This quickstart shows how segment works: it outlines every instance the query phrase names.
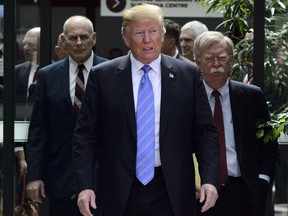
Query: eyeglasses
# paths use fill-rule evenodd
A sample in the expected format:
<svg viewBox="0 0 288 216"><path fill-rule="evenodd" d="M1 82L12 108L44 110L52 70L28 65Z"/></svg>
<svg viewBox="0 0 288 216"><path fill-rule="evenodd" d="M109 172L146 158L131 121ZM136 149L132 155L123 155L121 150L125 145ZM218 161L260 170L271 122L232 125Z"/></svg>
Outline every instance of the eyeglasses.
<svg viewBox="0 0 288 216"><path fill-rule="evenodd" d="M231 56L224 55L220 55L222 56L214 56L216 57L212 56L208 56L203 58L203 62L204 60L207 64L211 64L215 62L215 58L217 61L217 62L221 63L225 63L228 62L228 61L230 57Z"/></svg>

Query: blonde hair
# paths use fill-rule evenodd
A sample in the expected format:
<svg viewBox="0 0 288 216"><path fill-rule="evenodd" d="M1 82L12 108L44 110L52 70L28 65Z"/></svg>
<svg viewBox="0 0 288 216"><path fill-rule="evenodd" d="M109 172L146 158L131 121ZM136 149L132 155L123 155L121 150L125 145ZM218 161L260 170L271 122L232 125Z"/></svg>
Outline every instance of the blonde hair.
<svg viewBox="0 0 288 216"><path fill-rule="evenodd" d="M150 4L148 4L142 3L144 4L137 5L125 11L123 14L122 22L121 33L124 34L126 33L127 28L131 23L139 21L144 18L148 18L158 20L159 22L163 27L163 29L165 34L165 29L163 23L163 10L158 6Z"/></svg>

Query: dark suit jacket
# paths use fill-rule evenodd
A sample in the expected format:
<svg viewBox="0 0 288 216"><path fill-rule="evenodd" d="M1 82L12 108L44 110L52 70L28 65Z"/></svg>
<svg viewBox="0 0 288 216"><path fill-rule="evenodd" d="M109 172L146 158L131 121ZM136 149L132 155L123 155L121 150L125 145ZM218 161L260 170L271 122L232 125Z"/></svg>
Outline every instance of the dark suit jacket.
<svg viewBox="0 0 288 216"><path fill-rule="evenodd" d="M176 57L176 58L184 61L194 65L195 66L197 66L196 63L185 57L179 53L178 54Z"/></svg>
<svg viewBox="0 0 288 216"><path fill-rule="evenodd" d="M52 198L70 198L75 191L74 186L75 182L72 169L72 148L73 134L76 121L77 115L73 108L70 95L69 76L69 59L67 58L40 69L36 90L34 108L30 123L27 147L28 180L28 181L39 180L43 180L45 185L45 191L48 196ZM93 65L106 61L103 57L94 56Z"/></svg>
<svg viewBox="0 0 288 216"><path fill-rule="evenodd" d="M3 101L3 93L4 89L3 85L0 84L0 102L2 105Z"/></svg>
<svg viewBox="0 0 288 216"><path fill-rule="evenodd" d="M15 66L15 86L16 91L15 95L16 107L16 120L29 120L31 116L33 104L33 96L32 94L28 95L29 96L27 99L28 86L28 81L31 68L31 61L26 61L23 63L19 64Z"/></svg>
<svg viewBox="0 0 288 216"><path fill-rule="evenodd" d="M97 161L99 165L96 193L97 209L101 215L122 216L135 175L136 153L136 125L131 72L131 63L128 55L104 63L92 69L75 131L73 151L74 155L74 167L77 177L77 182L80 190L89 188L93 190L93 173L94 165ZM195 180L192 151L196 149L201 167L202 183L209 183L219 186L219 149L217 139L217 131L214 125L204 86L200 79L200 74L194 66L174 58L162 55L161 66L161 106L160 129L160 152L163 172L171 203L176 216L189 216L194 215L195 201Z"/></svg>
<svg viewBox="0 0 288 216"><path fill-rule="evenodd" d="M273 179L275 171L276 163L278 156L278 146L277 142L270 142L266 144L261 140L256 138L256 133L257 129L255 126L258 120L269 120L270 118L266 101L260 88L253 85L249 85L231 80L230 79L229 84L230 97L232 113L235 141L237 156L239 162L241 174L250 190L251 195L255 204L264 197L258 197L262 194L259 185L259 174L264 174L269 176Z"/></svg>

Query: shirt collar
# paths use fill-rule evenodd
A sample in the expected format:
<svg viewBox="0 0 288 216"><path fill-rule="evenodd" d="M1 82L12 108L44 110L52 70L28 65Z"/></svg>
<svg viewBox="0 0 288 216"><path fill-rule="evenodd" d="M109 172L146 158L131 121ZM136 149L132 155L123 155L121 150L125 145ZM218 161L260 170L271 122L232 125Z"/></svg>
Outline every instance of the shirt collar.
<svg viewBox="0 0 288 216"><path fill-rule="evenodd" d="M94 56L92 51L90 57L82 64L84 65L87 72L89 72L91 69L93 65L93 60ZM78 71L78 63L69 56L70 68L72 72L73 70L76 74Z"/></svg>
<svg viewBox="0 0 288 216"><path fill-rule="evenodd" d="M132 64L131 68L132 66L132 71L138 71L136 72L142 71L141 69L144 65L143 63L139 61L134 57L132 53L131 52L130 59ZM156 59L148 65L153 69L151 70L155 71L153 72L160 73L161 69L161 55L159 55L157 59Z"/></svg>
<svg viewBox="0 0 288 216"><path fill-rule="evenodd" d="M223 101L224 100L228 97L229 93L229 79L227 79L227 80L223 86L218 89L217 89L220 93L222 97ZM210 98L213 95L211 95L214 89L210 87L206 84L204 80L203 81L207 94L209 100Z"/></svg>

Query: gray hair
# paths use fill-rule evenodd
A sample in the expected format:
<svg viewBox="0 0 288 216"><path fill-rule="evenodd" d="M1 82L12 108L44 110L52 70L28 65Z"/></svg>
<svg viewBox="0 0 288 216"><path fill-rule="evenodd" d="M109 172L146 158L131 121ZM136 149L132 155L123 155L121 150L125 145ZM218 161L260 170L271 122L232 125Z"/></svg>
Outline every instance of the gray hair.
<svg viewBox="0 0 288 216"><path fill-rule="evenodd" d="M181 31L190 30L193 32L193 35L195 38L202 33L208 31L208 30L207 26L203 23L199 21L196 20L188 22L182 26Z"/></svg>
<svg viewBox="0 0 288 216"><path fill-rule="evenodd" d="M233 53L234 45L232 41L229 37L225 36L220 32L216 31L208 31L199 35L196 39L194 43L194 53L195 59L199 58L201 56L201 52L203 48L208 48L214 44L217 43L221 42L224 40L227 44L227 50L229 55L233 55Z"/></svg>

